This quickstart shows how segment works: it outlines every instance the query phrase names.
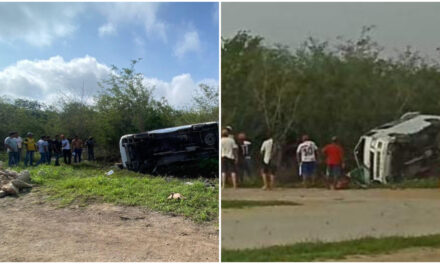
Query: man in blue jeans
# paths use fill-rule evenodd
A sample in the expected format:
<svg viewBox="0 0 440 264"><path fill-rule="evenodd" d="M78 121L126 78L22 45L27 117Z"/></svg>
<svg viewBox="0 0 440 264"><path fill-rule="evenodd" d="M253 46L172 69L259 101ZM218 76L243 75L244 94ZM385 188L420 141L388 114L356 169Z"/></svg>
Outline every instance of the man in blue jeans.
<svg viewBox="0 0 440 264"><path fill-rule="evenodd" d="M297 152L297 160L299 163L300 173L300 177L302 177L304 187L308 188L308 182L312 181L312 185L316 184L315 183L315 170L317 161L318 153L318 148L313 141L309 139L308 135L303 135L302 139L302 143L298 145Z"/></svg>
<svg viewBox="0 0 440 264"><path fill-rule="evenodd" d="M46 159L47 159L48 145L47 141L45 139L47 138L44 136L42 136L40 140L39 139L37 143L39 154L40 152L40 159L36 164L35 166L37 166L40 164L47 162Z"/></svg>
<svg viewBox="0 0 440 264"><path fill-rule="evenodd" d="M9 167L18 165L18 145L16 139L18 137L18 133L16 132L11 132L7 138L6 138L4 143L5 147L7 150L9 158L9 160L8 165L11 166Z"/></svg>
<svg viewBox="0 0 440 264"><path fill-rule="evenodd" d="M34 153L37 149L36 143L32 133L28 131L27 136L24 140L23 143L24 147L25 145L26 152L26 156L24 162L25 166L27 166L30 161L30 166L33 166L33 160L34 162L33 156L34 158Z"/></svg>

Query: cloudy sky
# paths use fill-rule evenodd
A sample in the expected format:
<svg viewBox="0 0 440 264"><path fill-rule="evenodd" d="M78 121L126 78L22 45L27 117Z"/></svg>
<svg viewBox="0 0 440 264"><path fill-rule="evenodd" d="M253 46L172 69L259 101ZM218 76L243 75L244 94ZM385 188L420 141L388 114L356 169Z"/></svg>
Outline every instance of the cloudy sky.
<svg viewBox="0 0 440 264"><path fill-rule="evenodd" d="M143 58L141 62L136 66L136 70L144 74L146 84L155 86L155 96L159 98L163 96L174 106L181 107L189 103L198 84L202 82L218 86L218 3L0 3L0 96L36 99L48 103L55 102L60 94L83 95L88 98L98 91L97 82L108 76L112 64L120 68L129 66L131 59Z"/></svg>
<svg viewBox="0 0 440 264"><path fill-rule="evenodd" d="M439 32L440 18L440 3L222 3L222 36L230 37L240 30L249 30L254 34L264 36L268 44L279 43L295 48L302 42L311 36L322 40L335 41L337 36L341 36L347 39L359 37L362 26L376 25L372 35L379 44L385 47L384 54L388 56L396 56L396 50L404 50L408 44L423 55L439 59L439 52L435 49L440 46L440 36Z"/></svg>

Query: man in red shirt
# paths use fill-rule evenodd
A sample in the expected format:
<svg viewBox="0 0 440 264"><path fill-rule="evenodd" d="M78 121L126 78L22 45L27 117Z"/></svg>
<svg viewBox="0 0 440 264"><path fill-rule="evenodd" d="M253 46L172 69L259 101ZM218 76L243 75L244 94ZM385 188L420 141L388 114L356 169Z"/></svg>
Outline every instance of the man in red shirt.
<svg viewBox="0 0 440 264"><path fill-rule="evenodd" d="M342 175L343 170L345 166L344 161L344 155L342 147L338 144L338 140L336 136L334 136L331 143L325 146L322 151L325 157L327 169L326 176L327 174L328 185L330 189L334 189L336 184L338 180Z"/></svg>

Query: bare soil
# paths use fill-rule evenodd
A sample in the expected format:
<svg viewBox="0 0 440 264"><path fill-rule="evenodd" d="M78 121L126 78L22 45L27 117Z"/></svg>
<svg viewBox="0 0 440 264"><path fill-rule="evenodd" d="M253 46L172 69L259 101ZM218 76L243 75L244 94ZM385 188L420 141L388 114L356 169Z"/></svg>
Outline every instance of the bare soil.
<svg viewBox="0 0 440 264"><path fill-rule="evenodd" d="M214 223L198 224L182 217L165 215L140 207L117 206L109 204L93 204L86 207L72 206L68 208L57 208L53 204L45 202L45 199L35 190L30 193L15 197L6 197L0 200L0 261L34 262L38 261L51 262L82 262L161 261L165 262L176 261L197 261L218 262L218 226Z"/></svg>
<svg viewBox="0 0 440 264"><path fill-rule="evenodd" d="M328 261L349 262L432 262L436 262L440 261L440 248L407 248L409 249L405 249L392 253L388 254L372 255L363 256L361 255L357 255L349 256L342 260L330 260Z"/></svg>
<svg viewBox="0 0 440 264"><path fill-rule="evenodd" d="M222 200L274 200L291 201L302 204L298 206L284 206L256 207L240 209L222 209L222 247L228 249L234 249L257 248L302 242L325 241L323 242L350 240L368 236L373 237L396 236L414 236L440 233L440 189L408 189L398 190L382 189L333 191L321 189L283 189L279 188L272 191L265 191L258 189L240 189L236 190L228 189L222 191Z"/></svg>

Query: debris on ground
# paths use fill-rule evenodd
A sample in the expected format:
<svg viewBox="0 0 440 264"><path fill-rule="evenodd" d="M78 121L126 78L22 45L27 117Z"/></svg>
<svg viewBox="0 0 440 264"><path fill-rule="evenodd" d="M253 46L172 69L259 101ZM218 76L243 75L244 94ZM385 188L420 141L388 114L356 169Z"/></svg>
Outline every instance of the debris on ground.
<svg viewBox="0 0 440 264"><path fill-rule="evenodd" d="M18 195L20 191L25 188L32 188L31 182L30 175L29 171L25 170L19 173L15 171L7 169L5 170L0 167L0 198L4 197L8 195Z"/></svg>
<svg viewBox="0 0 440 264"><path fill-rule="evenodd" d="M106 175L109 176L113 174L114 174L114 170L111 170L107 172Z"/></svg>
<svg viewBox="0 0 440 264"><path fill-rule="evenodd" d="M181 200L186 199L184 196L179 193L171 193L168 197L168 199L174 199Z"/></svg>

